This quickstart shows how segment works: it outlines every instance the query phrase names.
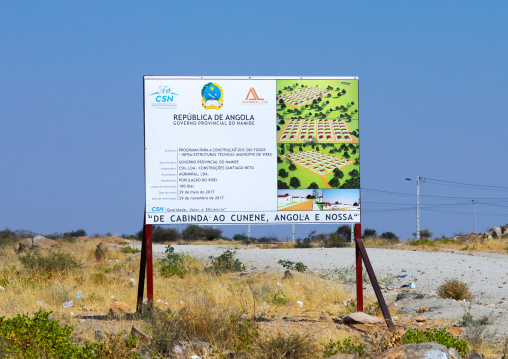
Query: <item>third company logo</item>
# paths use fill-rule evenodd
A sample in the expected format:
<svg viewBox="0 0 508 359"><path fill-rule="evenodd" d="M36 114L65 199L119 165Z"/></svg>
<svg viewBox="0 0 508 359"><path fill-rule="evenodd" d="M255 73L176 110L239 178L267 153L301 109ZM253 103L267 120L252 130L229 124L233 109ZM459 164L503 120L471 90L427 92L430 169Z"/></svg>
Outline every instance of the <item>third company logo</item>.
<svg viewBox="0 0 508 359"><path fill-rule="evenodd" d="M251 87L248 92L246 97L245 100L242 101L242 104L266 104L269 102L264 99L265 98L260 98L256 91L254 87Z"/></svg>

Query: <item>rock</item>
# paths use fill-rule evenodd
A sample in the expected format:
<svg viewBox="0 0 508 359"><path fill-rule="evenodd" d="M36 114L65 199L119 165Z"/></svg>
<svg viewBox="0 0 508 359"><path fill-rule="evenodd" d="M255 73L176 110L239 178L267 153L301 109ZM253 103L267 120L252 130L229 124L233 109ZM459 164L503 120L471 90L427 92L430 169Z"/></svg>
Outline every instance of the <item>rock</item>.
<svg viewBox="0 0 508 359"><path fill-rule="evenodd" d="M357 324L355 323L370 324L380 323L383 321L379 319L379 318L371 316L362 312L356 312L350 314L344 318L343 319L343 323L348 324Z"/></svg>
<svg viewBox="0 0 508 359"><path fill-rule="evenodd" d="M98 340L102 340L107 338L107 335L103 332L99 330L96 330L95 333L95 339Z"/></svg>
<svg viewBox="0 0 508 359"><path fill-rule="evenodd" d="M183 359L184 357L185 359L189 358L196 353L211 353L213 347L209 344L205 342L198 340L193 340L192 342L184 341L180 341L176 342L174 346L172 351L175 358Z"/></svg>
<svg viewBox="0 0 508 359"><path fill-rule="evenodd" d="M110 308L108 314L114 316L121 316L133 313L135 313L135 309L131 307L127 304L123 302L117 301L116 301L112 303Z"/></svg>
<svg viewBox="0 0 508 359"><path fill-rule="evenodd" d="M402 293L398 293L396 298L395 300L397 301L405 299L423 299L427 296L425 294L410 292L400 292Z"/></svg>
<svg viewBox="0 0 508 359"><path fill-rule="evenodd" d="M417 322L424 322L427 320L423 317L416 317L415 320Z"/></svg>
<svg viewBox="0 0 508 359"><path fill-rule="evenodd" d="M457 336L461 334L464 330L462 327L454 327L446 330L450 334Z"/></svg>
<svg viewBox="0 0 508 359"><path fill-rule="evenodd" d="M38 235L33 238L25 238L20 241L18 251L28 250L35 249L46 249L54 247L56 243L54 240L52 240L40 235Z"/></svg>
<svg viewBox="0 0 508 359"><path fill-rule="evenodd" d="M142 331L142 330L138 328L133 326L131 329L131 331L130 335L136 337L140 343L148 343L150 340L147 334Z"/></svg>
<svg viewBox="0 0 508 359"><path fill-rule="evenodd" d="M453 348L448 349L443 345L432 342L430 343L408 344L391 349L382 354L378 359L423 359L421 358L430 359L463 359Z"/></svg>
<svg viewBox="0 0 508 359"><path fill-rule="evenodd" d="M502 236L502 231L501 227L494 227L489 231L492 233L492 237L495 239L500 239Z"/></svg>
<svg viewBox="0 0 508 359"><path fill-rule="evenodd" d="M357 357L353 354L338 353L328 358L329 359L356 359Z"/></svg>

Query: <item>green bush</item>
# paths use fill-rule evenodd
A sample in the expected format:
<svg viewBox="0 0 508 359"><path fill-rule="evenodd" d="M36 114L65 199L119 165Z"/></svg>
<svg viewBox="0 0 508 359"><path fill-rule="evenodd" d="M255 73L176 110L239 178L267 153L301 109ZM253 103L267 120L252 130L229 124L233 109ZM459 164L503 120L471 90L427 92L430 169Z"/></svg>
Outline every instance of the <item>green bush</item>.
<svg viewBox="0 0 508 359"><path fill-rule="evenodd" d="M430 240L426 238L421 238L423 239L416 240L409 243L410 245L415 246L420 246L427 245L431 246L435 245L434 241Z"/></svg>
<svg viewBox="0 0 508 359"><path fill-rule="evenodd" d="M74 344L70 337L74 327L66 325L62 327L56 320L50 319L51 312L37 311L31 318L26 314L20 314L10 319L0 318L0 357L23 358L35 359L42 358L76 359L95 358L136 358L140 356L133 350L136 344L134 338L122 339L118 337L109 337L103 342L95 343L85 342L82 347Z"/></svg>
<svg viewBox="0 0 508 359"><path fill-rule="evenodd" d="M338 353L353 354L363 355L365 352L365 345L362 343L357 343L353 342L352 338L350 337L343 340L344 341L338 340L336 342L331 339L328 343L320 342L323 347L323 356L327 358L334 355Z"/></svg>
<svg viewBox="0 0 508 359"><path fill-rule="evenodd" d="M19 258L24 268L34 273L46 274L50 274L55 272L71 270L81 267L81 264L76 261L70 254L59 252L50 252L46 255L44 255L38 250L30 252L23 256L20 256Z"/></svg>
<svg viewBox="0 0 508 359"><path fill-rule="evenodd" d="M438 286L437 291L437 295L441 298L448 298L456 300L471 300L473 296L469 288L468 284L457 279L453 278L454 279L446 279L444 284Z"/></svg>
<svg viewBox="0 0 508 359"><path fill-rule="evenodd" d="M139 249L130 247L131 246L125 246L127 247L122 247L121 250L122 253L131 254L133 254L141 252Z"/></svg>
<svg viewBox="0 0 508 359"><path fill-rule="evenodd" d="M446 328L439 330L432 328L428 328L424 331L417 329L408 329L406 333L403 335L402 340L405 344L414 344L428 342L435 342L442 345L446 346L448 348L454 348L459 354L463 356L467 354L468 350L468 342L452 335L446 332Z"/></svg>
<svg viewBox="0 0 508 359"><path fill-rule="evenodd" d="M278 264L282 265L285 269L291 270L291 269L295 270L299 272L304 272L307 270L307 266L302 262L296 262L296 263L289 260L280 260L279 259Z"/></svg>
<svg viewBox="0 0 508 359"><path fill-rule="evenodd" d="M211 266L204 269L209 272L212 272L218 275L228 272L236 272L246 270L244 265L239 259L233 258L236 253L235 251L226 250L224 253L217 257L210 256L209 258L211 261Z"/></svg>
<svg viewBox="0 0 508 359"><path fill-rule="evenodd" d="M184 262L184 255L180 253L175 253L173 246L167 246L165 252L165 256L162 260L158 262L158 268L162 276L165 277L177 276L181 278L184 278L188 271L185 267Z"/></svg>

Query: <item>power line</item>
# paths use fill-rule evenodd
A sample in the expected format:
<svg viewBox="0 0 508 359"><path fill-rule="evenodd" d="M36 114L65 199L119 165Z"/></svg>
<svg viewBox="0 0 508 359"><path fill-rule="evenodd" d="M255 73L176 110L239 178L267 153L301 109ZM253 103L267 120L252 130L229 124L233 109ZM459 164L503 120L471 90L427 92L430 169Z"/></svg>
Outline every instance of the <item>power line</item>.
<svg viewBox="0 0 508 359"><path fill-rule="evenodd" d="M498 190L508 190L508 187L502 186L498 186L484 185L467 183L451 181L442 180L429 178L424 178L425 181L438 182L440 182L435 184L446 184L455 185L463 187L477 187L485 189Z"/></svg>

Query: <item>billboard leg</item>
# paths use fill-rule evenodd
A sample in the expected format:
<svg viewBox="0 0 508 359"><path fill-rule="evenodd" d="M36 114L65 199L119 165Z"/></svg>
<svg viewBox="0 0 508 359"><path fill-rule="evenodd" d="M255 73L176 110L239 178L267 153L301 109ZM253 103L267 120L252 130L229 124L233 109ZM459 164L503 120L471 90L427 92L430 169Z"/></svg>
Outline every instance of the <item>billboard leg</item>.
<svg viewBox="0 0 508 359"><path fill-rule="evenodd" d="M152 225L146 225L146 256L147 278L147 302L153 302L153 269L152 246Z"/></svg>
<svg viewBox="0 0 508 359"><path fill-rule="evenodd" d="M141 313L142 311L143 296L145 276L146 260L146 219L144 219L143 226L142 244L141 249L141 254L139 271L138 284L138 291L137 296L136 309L137 313ZM146 212L145 215L146 218Z"/></svg>
<svg viewBox="0 0 508 359"><path fill-rule="evenodd" d="M362 257L359 248L358 244L355 240L355 249L356 271L356 283L357 305L357 312L363 312L364 309L363 304L363 282L362 261ZM360 228L356 228L355 238L357 238L358 233L360 233ZM360 227L361 224L354 225Z"/></svg>
<svg viewBox="0 0 508 359"><path fill-rule="evenodd" d="M360 253L361 258L362 258L373 287L375 293L386 323L388 327L389 331L393 333L395 331L395 327L383 296L379 285L367 253L361 236L361 225L357 223L355 240L357 249ZM358 287L358 281L357 284Z"/></svg>

